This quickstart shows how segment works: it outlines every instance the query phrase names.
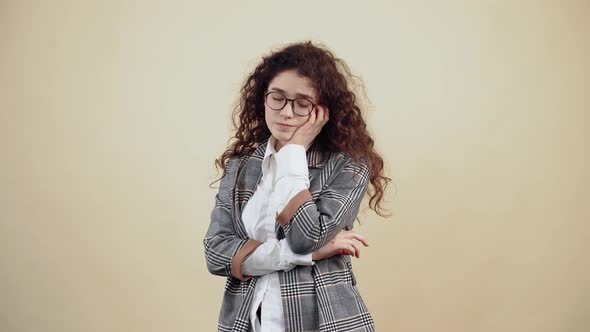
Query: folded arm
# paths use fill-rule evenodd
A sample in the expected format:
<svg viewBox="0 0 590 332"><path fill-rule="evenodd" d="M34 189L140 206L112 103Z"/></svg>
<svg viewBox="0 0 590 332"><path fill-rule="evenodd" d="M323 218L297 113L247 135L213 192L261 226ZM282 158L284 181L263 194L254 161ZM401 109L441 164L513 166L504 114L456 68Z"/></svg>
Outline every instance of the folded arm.
<svg viewBox="0 0 590 332"><path fill-rule="evenodd" d="M269 239L256 248L256 249L242 264L242 274L249 276L258 276L268 274L277 271L290 271L298 265L313 265L312 254L302 255L293 253L289 246L287 239L275 240L277 239Z"/></svg>
<svg viewBox="0 0 590 332"><path fill-rule="evenodd" d="M285 235L294 253L299 254L308 254L322 247L346 227L352 228L353 222L357 215L370 178L370 169L366 164L353 162L350 158L346 157L338 161L342 163L340 168L315 200L308 189L301 190L295 195L289 201L276 218L277 228L282 228Z"/></svg>
<svg viewBox="0 0 590 332"><path fill-rule="evenodd" d="M293 144L288 144L279 150L270 161L276 163L272 166L276 169L276 177L273 181L273 191L269 202L276 207L274 211L279 211L300 191L309 188L309 179L305 147ZM250 276L257 276L266 274L281 270L288 271L294 268L298 265L313 265L312 254L310 253L302 255L294 253L291 249L287 239L269 239L257 247L257 248L242 264L242 274Z"/></svg>
<svg viewBox="0 0 590 332"><path fill-rule="evenodd" d="M235 180L238 158L232 158L228 162L221 180L219 191L215 197L215 204L210 216L210 224L203 241L207 266L209 272L215 275L238 278L244 280L241 274L241 264L247 256L251 254L262 242L251 239L239 237L236 233L231 211L232 207L230 192Z"/></svg>

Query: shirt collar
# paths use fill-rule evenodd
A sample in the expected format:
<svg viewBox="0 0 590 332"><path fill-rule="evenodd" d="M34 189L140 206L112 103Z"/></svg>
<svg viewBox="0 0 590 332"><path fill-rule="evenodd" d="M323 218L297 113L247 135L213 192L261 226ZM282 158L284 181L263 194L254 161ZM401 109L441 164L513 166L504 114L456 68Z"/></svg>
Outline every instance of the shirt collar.
<svg viewBox="0 0 590 332"><path fill-rule="evenodd" d="M267 159L270 155L277 153L277 152L275 149L275 145L277 141L275 137L271 135L268 140L267 145L263 159L263 160ZM309 147L314 143L311 144L306 147L306 152L309 152Z"/></svg>
<svg viewBox="0 0 590 332"><path fill-rule="evenodd" d="M277 151L275 149L276 139L271 135L268 140L266 148L265 153L263 160L265 160L273 154L277 153Z"/></svg>
<svg viewBox="0 0 590 332"><path fill-rule="evenodd" d="M327 152L321 151L317 145L315 141L307 147L306 152L308 167L312 167L316 168L324 166L331 153ZM274 147L277 140L271 135L267 139L263 140L262 144L257 147L253 153L253 156L258 156L258 158L262 157L263 164L267 164L270 156L277 152Z"/></svg>
<svg viewBox="0 0 590 332"><path fill-rule="evenodd" d="M269 161L270 156L275 154L279 151L276 151L275 146L277 142L276 138L275 137L271 135L269 138L267 144L266 142L266 147L265 152L262 163L262 167L266 169L268 169L269 165ZM306 153L309 157L308 151L309 153L309 148L311 145L306 148Z"/></svg>

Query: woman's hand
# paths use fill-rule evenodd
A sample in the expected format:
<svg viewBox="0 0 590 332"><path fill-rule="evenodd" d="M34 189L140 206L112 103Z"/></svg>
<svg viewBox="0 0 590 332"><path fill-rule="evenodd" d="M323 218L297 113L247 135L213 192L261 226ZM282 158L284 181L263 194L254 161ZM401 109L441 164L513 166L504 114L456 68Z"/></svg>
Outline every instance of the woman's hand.
<svg viewBox="0 0 590 332"><path fill-rule="evenodd" d="M327 108L319 104L315 106L315 110L311 112L307 120L304 124L297 128L289 140L285 144L285 145L290 143L294 144L298 144L303 146L307 148L311 143L314 139L320 132L325 123L327 123L329 119L329 112Z"/></svg>
<svg viewBox="0 0 590 332"><path fill-rule="evenodd" d="M354 240L361 242L365 247L369 247L367 240L359 234L357 234L353 231L342 230L329 242L319 249L312 253L312 260L316 261L340 254L341 255L353 255L358 258L360 258L360 249Z"/></svg>

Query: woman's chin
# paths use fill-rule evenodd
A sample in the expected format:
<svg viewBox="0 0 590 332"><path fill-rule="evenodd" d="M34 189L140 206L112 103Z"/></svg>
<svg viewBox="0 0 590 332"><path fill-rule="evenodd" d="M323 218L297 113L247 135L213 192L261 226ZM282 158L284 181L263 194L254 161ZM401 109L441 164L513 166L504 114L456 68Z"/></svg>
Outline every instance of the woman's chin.
<svg viewBox="0 0 590 332"><path fill-rule="evenodd" d="M289 140L290 140L291 136L292 136L292 132L289 132L279 131L274 133L273 132L273 136L279 141L285 142Z"/></svg>

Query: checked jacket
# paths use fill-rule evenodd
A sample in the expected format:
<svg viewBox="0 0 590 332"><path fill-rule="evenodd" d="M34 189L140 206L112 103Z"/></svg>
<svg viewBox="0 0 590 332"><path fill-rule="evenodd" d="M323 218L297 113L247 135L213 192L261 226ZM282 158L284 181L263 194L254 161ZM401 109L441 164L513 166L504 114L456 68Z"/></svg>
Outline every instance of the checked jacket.
<svg viewBox="0 0 590 332"><path fill-rule="evenodd" d="M250 154L231 158L226 165L211 215L209 227L203 241L207 266L210 273L227 277L218 323L218 331L251 332L249 312L258 277L244 277L241 273L241 262L262 243L248 238L241 216L244 208L256 189L262 174L262 162L267 144L268 137ZM351 230L370 178L370 170L366 163L356 162L343 153L321 151L315 143L306 151L311 188L302 191L291 199L276 219L275 228L278 240L287 237L293 253L306 254L315 251L335 237L343 229ZM287 272L279 271L285 326L286 332L305 331L375 331L374 322L358 291L349 255L336 255L329 258L316 261L312 266L298 266Z"/></svg>

